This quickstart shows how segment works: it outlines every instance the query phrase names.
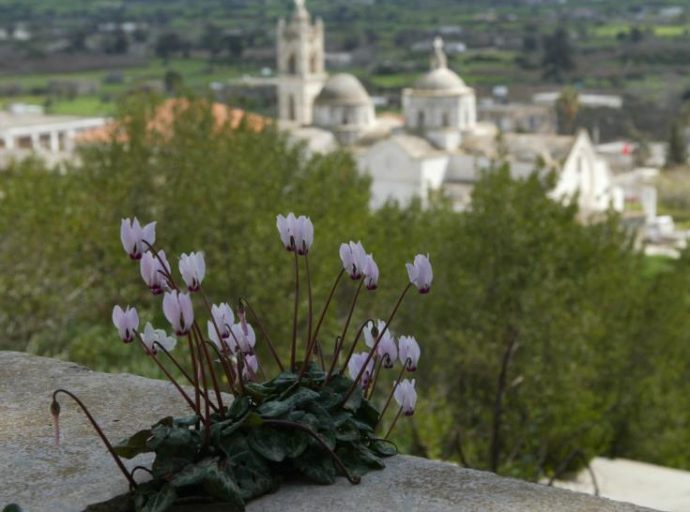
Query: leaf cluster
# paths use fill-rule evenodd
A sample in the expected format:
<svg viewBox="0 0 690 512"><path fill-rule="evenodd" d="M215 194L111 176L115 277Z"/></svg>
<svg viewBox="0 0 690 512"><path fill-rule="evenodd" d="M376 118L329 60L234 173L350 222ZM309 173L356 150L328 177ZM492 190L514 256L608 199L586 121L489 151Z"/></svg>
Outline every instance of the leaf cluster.
<svg viewBox="0 0 690 512"><path fill-rule="evenodd" d="M374 469L385 468L382 458L397 454L394 445L374 437L374 430L379 420L379 411L363 397L360 388L344 401L353 380L343 375L336 375L326 383L326 374L313 363L299 383L297 374L285 371L267 382L246 384L246 394L236 398L224 414L214 413L208 427L195 415L178 419L168 417L122 441L115 448L117 455L129 459L143 453L155 453L151 481L139 485L135 492L135 509L139 512L164 512L180 497L206 497L228 504L228 510L242 511L247 501L276 490L282 480L298 475L318 484L332 484L346 470L350 478L357 478Z"/></svg>

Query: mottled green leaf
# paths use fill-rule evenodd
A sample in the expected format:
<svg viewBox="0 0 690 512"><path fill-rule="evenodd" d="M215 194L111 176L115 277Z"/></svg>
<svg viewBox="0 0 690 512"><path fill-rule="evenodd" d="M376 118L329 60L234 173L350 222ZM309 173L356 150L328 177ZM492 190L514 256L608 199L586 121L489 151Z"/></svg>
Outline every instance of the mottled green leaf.
<svg viewBox="0 0 690 512"><path fill-rule="evenodd" d="M273 428L266 427L253 430L248 437L249 444L255 451L268 460L275 462L282 462L286 456L286 451L284 446L285 440L281 433Z"/></svg>
<svg viewBox="0 0 690 512"><path fill-rule="evenodd" d="M313 447L309 447L301 457L294 459L294 464L304 476L316 483L323 484L331 484L335 482L336 471L330 455L327 451Z"/></svg>
<svg viewBox="0 0 690 512"><path fill-rule="evenodd" d="M147 446L147 440L152 436L152 431L148 429L138 432L129 438L122 441L113 447L116 454L121 457L127 459L131 459L140 454L154 451Z"/></svg>
<svg viewBox="0 0 690 512"><path fill-rule="evenodd" d="M175 488L165 483L161 489L148 496L145 505L141 508L140 512L166 512L170 506L171 507L177 498L177 494Z"/></svg>

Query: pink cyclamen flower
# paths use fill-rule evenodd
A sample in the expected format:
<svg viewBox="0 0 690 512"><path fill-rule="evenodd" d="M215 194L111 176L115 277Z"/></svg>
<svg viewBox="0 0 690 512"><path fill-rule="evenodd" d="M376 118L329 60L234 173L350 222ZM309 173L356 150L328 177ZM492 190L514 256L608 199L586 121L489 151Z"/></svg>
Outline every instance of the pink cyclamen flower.
<svg viewBox="0 0 690 512"><path fill-rule="evenodd" d="M135 308L130 308L128 305L124 312L118 304L113 308L112 317L113 322L119 332L120 336L125 343L130 343L134 340L139 324L139 317Z"/></svg>
<svg viewBox="0 0 690 512"><path fill-rule="evenodd" d="M298 254L302 255L307 254L313 245L314 235L314 230L312 222L309 218L304 216L296 217L293 213L289 213L287 217L280 215L277 216L277 227L282 241L284 245L289 252L296 250Z"/></svg>
<svg viewBox="0 0 690 512"><path fill-rule="evenodd" d="M193 252L188 255L184 254L181 255L179 265L179 269L185 283L191 292L195 292L199 290L205 275L206 268L203 253L199 252L195 253Z"/></svg>
<svg viewBox="0 0 690 512"><path fill-rule="evenodd" d="M163 301L163 309L165 317L171 324L177 336L183 336L189 332L194 321L194 317L191 298L189 294L176 291L171 292L166 292Z"/></svg>
<svg viewBox="0 0 690 512"><path fill-rule="evenodd" d="M161 329L155 330L150 323L147 322L143 331L142 339L148 351L152 355L157 355L159 347L161 347L169 352L175 348L177 341L174 337L169 336L168 337L166 331Z"/></svg>
<svg viewBox="0 0 690 512"><path fill-rule="evenodd" d="M243 374L246 379L254 379L258 370L259 366L257 355L251 354L245 356L244 359Z"/></svg>
<svg viewBox="0 0 690 512"><path fill-rule="evenodd" d="M170 274L170 266L166 258L165 252L160 250L157 257L150 251L146 252L141 259L140 266L141 275L144 281L154 295L162 294L167 288L167 279L165 276Z"/></svg>
<svg viewBox="0 0 690 512"><path fill-rule="evenodd" d="M368 290L372 291L377 289L377 285L379 277L379 270L377 265L374 259L372 254L368 254L366 258L366 262L364 267L365 285Z"/></svg>
<svg viewBox="0 0 690 512"><path fill-rule="evenodd" d="M353 354L348 364L348 368L352 379L356 379L368 358L369 355L366 351L358 354ZM367 364L366 369L363 374L360 384L363 389L366 389L370 384L374 368L374 362L372 357Z"/></svg>
<svg viewBox="0 0 690 512"><path fill-rule="evenodd" d="M239 345L239 347L244 354L253 354L253 348L256 343L256 335L251 325L247 323L245 328L241 322L233 325L231 329L232 331L231 340L233 344L236 341ZM232 350L236 350L234 346Z"/></svg>
<svg viewBox="0 0 690 512"><path fill-rule="evenodd" d="M417 394L415 388L415 380L410 381L406 379L396 385L394 392L394 397L396 401L402 408L403 413L407 416L413 416L417 398Z"/></svg>
<svg viewBox="0 0 690 512"><path fill-rule="evenodd" d="M363 246L359 241L356 243L352 242L341 244L339 252L343 267L350 276L352 280L358 280L362 278L365 272L367 261L367 256Z"/></svg>
<svg viewBox="0 0 690 512"><path fill-rule="evenodd" d="M121 224L121 229L120 233L121 241L125 250L129 255L131 259L137 260L142 258L143 252L148 247L146 243L152 246L155 242L155 230L156 222L149 223L143 229L136 216L133 220L127 219L122 219Z"/></svg>
<svg viewBox="0 0 690 512"><path fill-rule="evenodd" d="M416 371L417 366L420 356L420 348L414 337L410 336L401 336L399 340L399 354L401 363L406 366L407 370L410 372Z"/></svg>
<svg viewBox="0 0 690 512"><path fill-rule="evenodd" d="M378 335L382 337L378 344L376 353L378 357L384 358L382 364L385 368L389 369L393 367L398 356L398 351L392 333L386 328L386 324L383 320L378 320L375 328L369 324L364 327L363 332L365 343L369 348L373 348ZM377 336L373 335L376 331Z"/></svg>
<svg viewBox="0 0 690 512"><path fill-rule="evenodd" d="M433 278L433 272L428 255L426 256L420 254L415 257L413 264L406 264L410 281L413 284L419 289L420 293L425 294L429 292Z"/></svg>

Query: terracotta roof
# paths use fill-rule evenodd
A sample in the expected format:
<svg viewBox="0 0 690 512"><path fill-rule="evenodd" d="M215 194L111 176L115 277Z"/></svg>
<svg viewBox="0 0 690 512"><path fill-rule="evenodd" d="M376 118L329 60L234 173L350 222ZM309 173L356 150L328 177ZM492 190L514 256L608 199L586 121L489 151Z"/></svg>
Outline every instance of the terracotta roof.
<svg viewBox="0 0 690 512"><path fill-rule="evenodd" d="M238 128L241 122L246 118L249 127L253 130L260 131L270 123L269 119L259 115L246 112L238 108L231 108L224 104L214 102L211 106L211 111L215 121L216 129L228 124L233 129ZM149 122L149 130L168 135L171 131L175 116L189 107L189 101L185 99L168 99L159 106ZM126 140L126 134L124 129L116 120L102 126L81 132L75 139L78 143L92 144L103 143L117 140L122 142Z"/></svg>

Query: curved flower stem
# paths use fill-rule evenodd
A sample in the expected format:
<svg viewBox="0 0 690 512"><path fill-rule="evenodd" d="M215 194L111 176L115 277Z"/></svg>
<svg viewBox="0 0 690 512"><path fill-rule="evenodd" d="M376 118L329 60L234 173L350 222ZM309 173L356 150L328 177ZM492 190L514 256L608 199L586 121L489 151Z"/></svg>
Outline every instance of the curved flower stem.
<svg viewBox="0 0 690 512"><path fill-rule="evenodd" d="M252 314L262 332L262 334L267 343L270 350L279 367L281 372L284 371L284 367L280 359L277 354L268 334L263 324L254 309L246 298L241 296L239 299L240 303L247 307Z"/></svg>
<svg viewBox="0 0 690 512"><path fill-rule="evenodd" d="M296 346L298 313L299 297L299 264L297 250L294 251L295 263L295 299L294 303L293 326L293 334L291 347L290 366L290 371L294 371L295 369Z"/></svg>
<svg viewBox="0 0 690 512"><path fill-rule="evenodd" d="M366 325L370 323L374 323L373 319L369 318L361 325L345 360L341 368L340 373L342 373L346 370L350 360L354 352L358 342L362 334L363 330ZM334 356L329 373L327 377L327 383L331 376L338 359L341 350L344 343L344 340L341 339L337 352Z"/></svg>
<svg viewBox="0 0 690 512"><path fill-rule="evenodd" d="M208 364L211 379L221 415L224 419L224 407L221 394L220 389L214 368L213 362L210 357L208 350L204 342L204 337L199 326L198 322L194 319L194 326L204 356ZM214 326L218 330L206 297L203 293L203 291L200 286L200 292L201 290L203 300L208 310ZM223 339L220 336L219 339ZM218 332L219 336L220 332Z"/></svg>
<svg viewBox="0 0 690 512"><path fill-rule="evenodd" d="M329 453L337 467L345 476L351 484L355 485L361 483L361 478L356 475L351 475L350 473L336 453L332 450L329 447L323 438L310 427L302 424L283 420L274 420L266 419L262 422L267 425L271 425L284 428L290 428L303 431L312 437Z"/></svg>
<svg viewBox="0 0 690 512"><path fill-rule="evenodd" d="M103 442L111 456L114 459L120 470L127 480L131 489L137 488L137 484L130 473L125 466L120 458L115 452L111 444L96 421L81 400L75 394L63 389L58 389L53 394L53 402L57 403L56 395L62 393L73 399L79 406L85 414L100 438Z"/></svg>
<svg viewBox="0 0 690 512"><path fill-rule="evenodd" d="M201 417L199 391L200 391L198 377L198 372L196 356L194 344L192 337L191 332L187 334L188 340L188 345L191 355L193 370L192 372L193 376L194 387L195 393L195 410L197 417Z"/></svg>
<svg viewBox="0 0 690 512"><path fill-rule="evenodd" d="M384 436L384 440L388 440L389 437L402 413L403 409L404 408L400 407L385 437Z"/></svg>
<svg viewBox="0 0 690 512"><path fill-rule="evenodd" d="M307 280L308 300L308 332L307 341L305 349L305 363L309 355L312 337L313 310L312 295L311 274L309 264L308 254L306 253L304 254L305 262L305 267Z"/></svg>
<svg viewBox="0 0 690 512"><path fill-rule="evenodd" d="M189 375L165 348L159 343L156 340L153 344L153 346L156 346L163 351L174 364L192 386L194 383ZM218 408L212 402L210 405L214 410L216 412L218 412ZM208 400L208 397L202 393L204 400ZM151 355L155 358L157 356Z"/></svg>
<svg viewBox="0 0 690 512"><path fill-rule="evenodd" d="M198 406L189 396L178 383L177 381L157 358L157 357L151 354L151 357L156 364L178 391L187 402L194 411L194 412L198 414ZM141 337L139 333L137 333L137 337L143 349L148 353L148 350Z"/></svg>
<svg viewBox="0 0 690 512"><path fill-rule="evenodd" d="M154 476L153 472L149 469L143 466L137 466L133 468L131 472L132 477L134 477L134 475L136 472L137 471L144 471L146 472L153 477L155 477Z"/></svg>
<svg viewBox="0 0 690 512"><path fill-rule="evenodd" d="M191 332L195 343L195 347L197 351L198 371L198 380L203 387L203 392L207 397L209 393L205 372L203 360L204 356L202 352L203 337L200 338L197 333L198 330L193 329ZM207 426L210 426L210 418L208 400L205 400L205 409L204 422ZM202 392L201 387L200 390L200 395Z"/></svg>
<svg viewBox="0 0 690 512"><path fill-rule="evenodd" d="M323 351L321 344L316 338L314 341L314 349L318 351L319 358L321 367L321 369L325 371L326 367L324 358Z"/></svg>
<svg viewBox="0 0 690 512"><path fill-rule="evenodd" d="M392 390L379 416L379 419L377 423L374 427L374 431L378 427L388 408L394 395L394 393L402 378L409 362L411 362L411 358L408 358L403 365L401 371L396 380Z"/></svg>
<svg viewBox="0 0 690 512"><path fill-rule="evenodd" d="M360 371L344 398L343 397L342 404L346 403L349 398L354 391L365 372L369 363L376 352L377 348L384 335L389 328L390 324L394 318L404 298L411 287L413 283L408 283L399 298L390 316L383 329L379 334L367 358L364 362Z"/></svg>
<svg viewBox="0 0 690 512"><path fill-rule="evenodd" d="M327 311L329 307L334 294L341 279L345 272L343 268L339 273L332 287L316 326L313 336L310 336L307 353L305 357L298 381L300 382L308 366L316 340ZM323 355L321 355L322 361L322 366L325 371L325 366L323 360Z"/></svg>
<svg viewBox="0 0 690 512"><path fill-rule="evenodd" d="M205 435L206 445L210 444L210 400L206 399L205 401L205 422L206 428L204 429ZM203 383L204 389L205 394L208 395L208 388L207 384L206 371L203 364L199 364L200 373L200 377ZM199 347L199 356L201 359L202 353L201 355L202 350ZM199 341L198 343L203 344L203 341Z"/></svg>
<svg viewBox="0 0 690 512"><path fill-rule="evenodd" d="M212 347L217 355L222 366L229 384L232 394L235 395L236 391L234 387L234 375L232 371L231 367L229 367L225 357L221 353L216 345L210 341L206 340L205 343Z"/></svg>
<svg viewBox="0 0 690 512"><path fill-rule="evenodd" d="M353 298L347 319L342 332L341 337L344 343L346 339L347 332L350 324L357 301L364 283L364 278L362 278Z"/></svg>
<svg viewBox="0 0 690 512"><path fill-rule="evenodd" d="M375 388L379 379L382 369L383 362L386 356L382 356L379 360L374 372L375 373L373 383L366 394L365 392L366 398L370 400L373 394Z"/></svg>

